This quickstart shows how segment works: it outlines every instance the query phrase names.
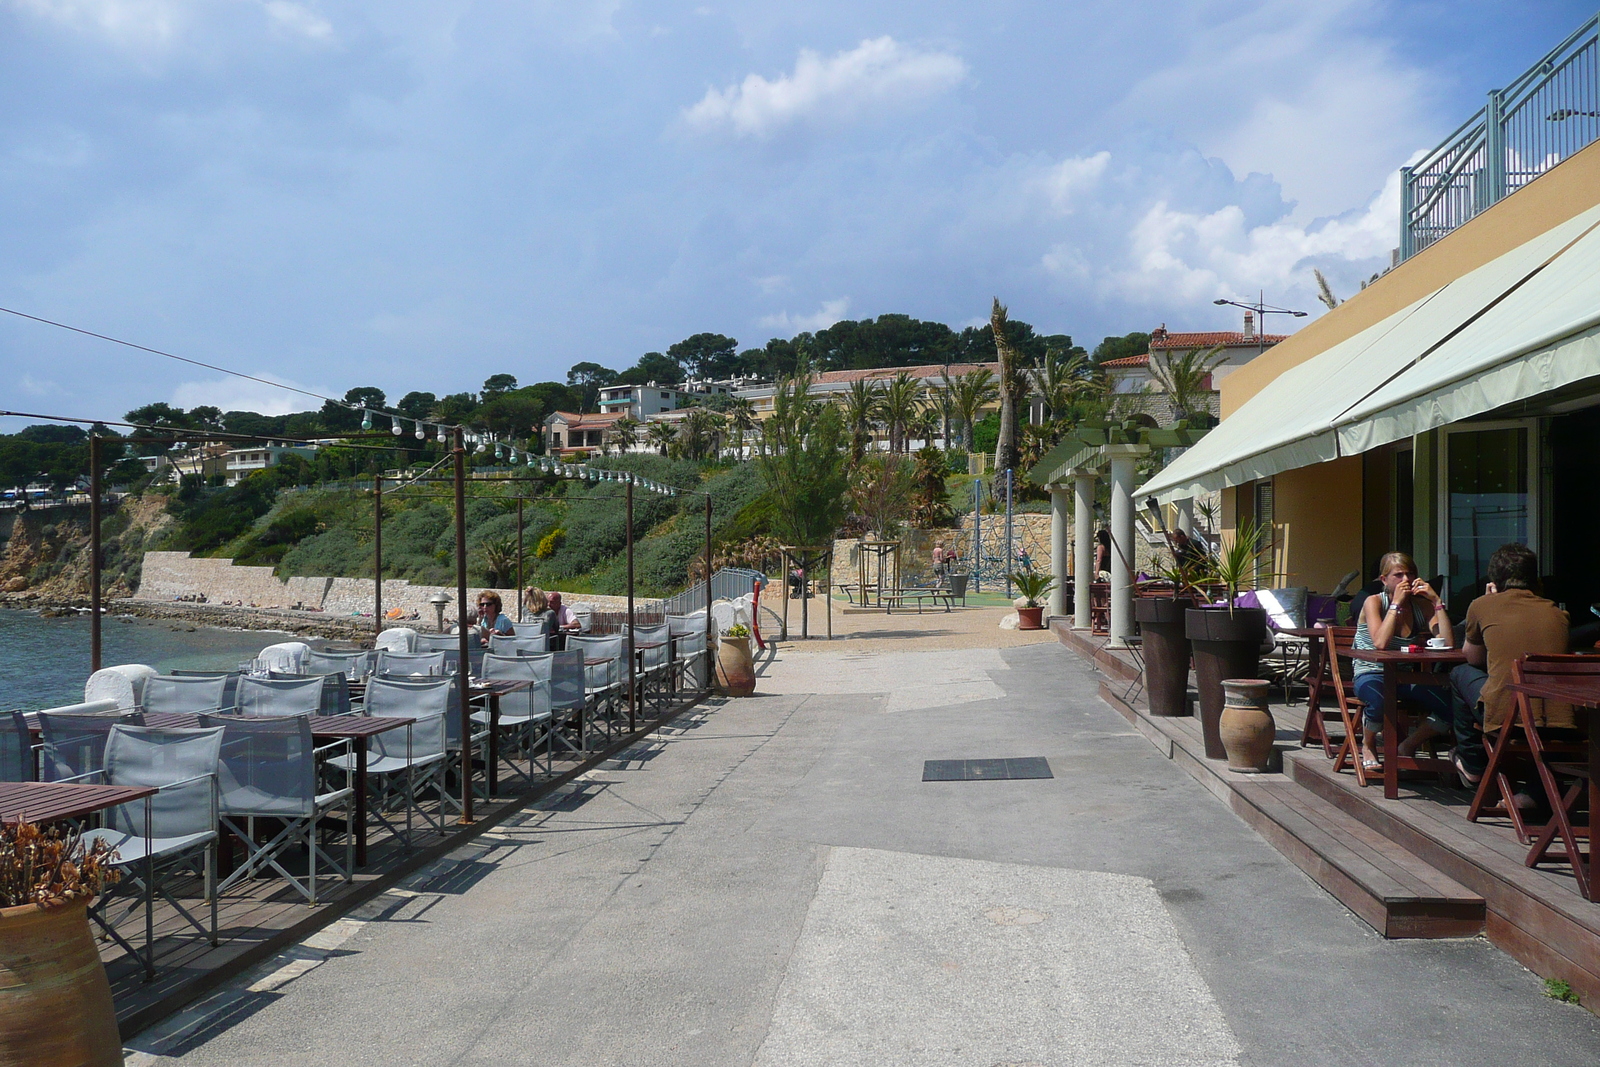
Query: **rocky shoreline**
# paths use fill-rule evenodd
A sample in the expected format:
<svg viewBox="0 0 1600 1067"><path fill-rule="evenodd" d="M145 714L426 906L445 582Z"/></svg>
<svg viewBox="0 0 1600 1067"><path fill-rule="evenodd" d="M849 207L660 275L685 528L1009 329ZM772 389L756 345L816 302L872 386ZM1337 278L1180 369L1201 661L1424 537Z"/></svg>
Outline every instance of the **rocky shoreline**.
<svg viewBox="0 0 1600 1067"><path fill-rule="evenodd" d="M179 621L201 626L246 630L274 631L346 641L368 639L373 636L373 621L370 617L334 616L313 612L228 606L187 602L171 602L121 598L105 600L105 615ZM46 618L88 612L90 605L87 597L58 598L31 592L0 595L0 609L35 611Z"/></svg>

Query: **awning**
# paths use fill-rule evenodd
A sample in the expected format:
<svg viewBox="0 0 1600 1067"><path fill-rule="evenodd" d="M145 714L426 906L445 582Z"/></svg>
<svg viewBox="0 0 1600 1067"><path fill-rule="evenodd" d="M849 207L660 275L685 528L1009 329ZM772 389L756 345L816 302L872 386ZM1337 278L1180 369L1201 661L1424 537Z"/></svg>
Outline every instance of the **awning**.
<svg viewBox="0 0 1600 1067"><path fill-rule="evenodd" d="M1600 373L1600 230L1599 206L1563 223L1277 377L1208 435L1137 491L1166 503L1363 451Z"/></svg>

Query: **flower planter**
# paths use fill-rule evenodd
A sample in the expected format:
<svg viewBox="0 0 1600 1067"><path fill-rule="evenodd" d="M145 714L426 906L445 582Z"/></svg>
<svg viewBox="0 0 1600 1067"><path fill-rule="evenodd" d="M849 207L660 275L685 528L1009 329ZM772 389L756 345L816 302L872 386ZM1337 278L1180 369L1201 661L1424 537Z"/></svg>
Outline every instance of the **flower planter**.
<svg viewBox="0 0 1600 1067"><path fill-rule="evenodd" d="M31 904L0 909L0 1067L119 1067L124 1060L109 984L90 932L84 899L46 908Z"/></svg>
<svg viewBox="0 0 1600 1067"><path fill-rule="evenodd" d="M717 649L717 681L719 689L725 694L733 696L748 696L754 693L756 684L749 637L720 636Z"/></svg>
<svg viewBox="0 0 1600 1067"><path fill-rule="evenodd" d="M1219 733L1226 752L1229 771L1239 773L1266 773L1274 745L1276 725L1268 707L1268 681L1255 679L1232 679L1221 682L1225 695L1225 705L1219 720Z"/></svg>
<svg viewBox="0 0 1600 1067"><path fill-rule="evenodd" d="M1018 630L1043 630L1042 617L1044 607L1021 607L1017 608L1019 622Z"/></svg>
<svg viewBox="0 0 1600 1067"><path fill-rule="evenodd" d="M1222 683L1225 679L1251 679L1258 675L1260 648L1266 632L1267 612L1260 608L1192 608L1185 612L1186 634L1192 646L1206 757L1225 760L1227 754L1219 732L1220 719L1225 702Z"/></svg>
<svg viewBox="0 0 1600 1067"><path fill-rule="evenodd" d="M1151 715L1172 717L1189 715L1188 688L1189 668L1192 651L1185 627L1185 612L1194 605L1191 598L1139 598L1134 601L1134 615L1140 626L1146 679L1145 689Z"/></svg>

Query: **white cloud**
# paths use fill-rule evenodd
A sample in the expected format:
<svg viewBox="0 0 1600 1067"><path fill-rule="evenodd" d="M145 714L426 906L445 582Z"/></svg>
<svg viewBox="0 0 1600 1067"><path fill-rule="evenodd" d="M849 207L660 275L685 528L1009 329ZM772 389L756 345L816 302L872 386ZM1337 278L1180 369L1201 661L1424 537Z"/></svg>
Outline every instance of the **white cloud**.
<svg viewBox="0 0 1600 1067"><path fill-rule="evenodd" d="M213 406L225 412L231 410L252 411L265 415L277 415L320 408L320 402L306 395L239 378L230 377L216 380L183 382L176 387L169 403L183 409L206 405ZM298 387L298 383L261 373L262 378Z"/></svg>
<svg viewBox="0 0 1600 1067"><path fill-rule="evenodd" d="M30 396L41 397L62 393L60 386L54 380L38 379L29 374L23 374L17 384L18 388L24 393Z"/></svg>
<svg viewBox="0 0 1600 1067"><path fill-rule="evenodd" d="M1081 195L1094 187L1106 170L1111 158L1110 152L1102 151L1090 156L1069 158L1049 168L1041 183L1052 204L1058 211L1069 212L1073 209L1074 201Z"/></svg>
<svg viewBox="0 0 1600 1067"><path fill-rule="evenodd" d="M791 315L786 311L762 317L757 325L774 329L791 336L804 331L815 332L829 327L843 319L850 306L850 298L845 297L823 302L819 310L809 315Z"/></svg>
<svg viewBox="0 0 1600 1067"><path fill-rule="evenodd" d="M726 131L738 136L764 137L783 127L804 121L849 119L865 112L904 108L951 89L966 79L969 67L962 58L946 52L922 51L884 35L827 59L810 50L801 50L794 71L771 80L752 73L740 84L711 90L697 103L683 112L683 121L691 128L704 131Z"/></svg>
<svg viewBox="0 0 1600 1067"><path fill-rule="evenodd" d="M334 38L333 25L325 18L301 4L287 0L268 0L264 6L269 17L277 27L288 32L319 43L331 42Z"/></svg>
<svg viewBox="0 0 1600 1067"><path fill-rule="evenodd" d="M1129 258L1126 267L1104 277L1105 291L1129 298L1158 298L1177 303L1191 303L1263 289L1270 292L1306 287L1312 266L1331 261L1362 265L1386 261L1399 229L1399 176L1396 172L1364 208L1309 226L1286 219L1251 227L1239 205L1229 205L1206 214L1173 210L1165 200L1154 204L1128 234ZM1046 268L1057 269L1046 256Z"/></svg>
<svg viewBox="0 0 1600 1067"><path fill-rule="evenodd" d="M127 46L143 46L164 44L173 38L181 27L188 5L184 0L14 0L17 6L69 27L99 32L116 43Z"/></svg>

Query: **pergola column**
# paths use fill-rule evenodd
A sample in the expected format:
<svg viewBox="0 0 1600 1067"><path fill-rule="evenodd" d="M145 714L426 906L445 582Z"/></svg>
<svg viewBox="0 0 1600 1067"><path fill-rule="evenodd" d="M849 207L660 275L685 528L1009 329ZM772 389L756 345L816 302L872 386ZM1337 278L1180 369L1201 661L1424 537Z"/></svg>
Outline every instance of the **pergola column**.
<svg viewBox="0 0 1600 1067"><path fill-rule="evenodd" d="M1124 645L1133 632L1132 596L1133 590L1133 565L1136 555L1134 540L1134 511L1132 494L1136 459L1148 449L1138 445L1109 445L1104 449L1110 463L1110 530L1112 545L1110 564L1110 637L1112 645Z"/></svg>
<svg viewBox="0 0 1600 1067"><path fill-rule="evenodd" d="M1093 471L1079 471L1074 473L1074 619L1073 624L1075 628L1087 630L1091 628L1091 583L1095 582L1093 513L1096 475Z"/></svg>
<svg viewBox="0 0 1600 1067"><path fill-rule="evenodd" d="M1057 583L1050 594L1048 614L1054 617L1067 616L1066 595L1066 583L1068 556L1068 491L1064 484L1051 484L1049 488L1051 508L1051 567Z"/></svg>

